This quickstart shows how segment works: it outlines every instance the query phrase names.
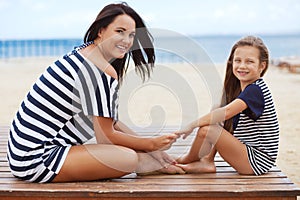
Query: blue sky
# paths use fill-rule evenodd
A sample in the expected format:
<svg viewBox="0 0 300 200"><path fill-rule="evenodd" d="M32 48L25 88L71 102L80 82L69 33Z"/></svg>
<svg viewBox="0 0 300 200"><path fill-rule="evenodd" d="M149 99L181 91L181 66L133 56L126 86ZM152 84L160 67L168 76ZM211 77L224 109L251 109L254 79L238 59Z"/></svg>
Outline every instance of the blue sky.
<svg viewBox="0 0 300 200"><path fill-rule="evenodd" d="M185 35L236 34L273 34L300 33L300 0L253 0L249 1L243 0L150 0L127 0L126 2L140 14L150 28L168 29ZM64 38L82 38L85 32L100 10L106 5L110 3L121 2L112 0L84 0L80 1L68 0L0 0L0 39Z"/></svg>

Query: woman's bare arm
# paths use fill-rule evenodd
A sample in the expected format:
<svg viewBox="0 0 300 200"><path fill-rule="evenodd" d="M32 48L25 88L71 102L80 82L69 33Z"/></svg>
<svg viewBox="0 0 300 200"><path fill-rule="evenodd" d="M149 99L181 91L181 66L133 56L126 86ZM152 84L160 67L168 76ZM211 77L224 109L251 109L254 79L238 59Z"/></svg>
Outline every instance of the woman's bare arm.
<svg viewBox="0 0 300 200"><path fill-rule="evenodd" d="M121 131L116 130L113 125L113 121L111 118L99 117L93 117L93 121L94 127L97 143L107 143L119 145L127 147L135 150L146 151L154 151L162 149L166 149L170 147L176 140L178 136L176 134L172 134L164 135L152 138L145 138L134 135L128 134Z"/></svg>

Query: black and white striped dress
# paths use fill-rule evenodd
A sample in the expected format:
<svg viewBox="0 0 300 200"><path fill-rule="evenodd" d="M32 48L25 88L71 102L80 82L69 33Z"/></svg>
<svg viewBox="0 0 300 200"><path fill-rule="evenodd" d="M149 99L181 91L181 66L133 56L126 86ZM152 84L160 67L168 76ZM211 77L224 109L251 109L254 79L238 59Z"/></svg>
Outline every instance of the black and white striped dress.
<svg viewBox="0 0 300 200"><path fill-rule="evenodd" d="M73 52L64 56L48 67L36 82L22 103L12 123L9 135L8 148L8 157L9 165L14 176L27 181L34 182L51 182L59 172L65 160L69 150L72 145L81 145L94 136L94 132L92 120L92 116L99 116L111 118L117 121L118 93L118 81L105 73L98 68L87 59L83 57L79 50L90 44L85 44L75 49Z"/></svg>
<svg viewBox="0 0 300 200"><path fill-rule="evenodd" d="M263 79L258 79L257 81L247 86L240 94L238 98L242 100L247 104L248 108L244 111L234 118L234 136L246 145L248 153L249 161L254 172L257 175L263 174L267 172L274 166L277 156L278 152L279 136L279 125L276 112L271 94L266 84Z"/></svg>

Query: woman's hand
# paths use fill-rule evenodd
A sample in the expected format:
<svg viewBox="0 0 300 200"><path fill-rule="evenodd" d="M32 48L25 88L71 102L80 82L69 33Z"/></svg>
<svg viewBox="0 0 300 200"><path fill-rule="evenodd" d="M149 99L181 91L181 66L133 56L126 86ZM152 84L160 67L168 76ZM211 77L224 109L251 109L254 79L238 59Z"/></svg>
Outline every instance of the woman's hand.
<svg viewBox="0 0 300 200"><path fill-rule="evenodd" d="M185 171L181 168L175 165L177 164L176 160L165 152L163 151L156 151L148 153L161 164L162 168L157 171L168 174L185 174Z"/></svg>
<svg viewBox="0 0 300 200"><path fill-rule="evenodd" d="M174 134L170 134L156 137L152 138L151 137L152 145L152 151L162 150L166 150L170 148L175 141L176 143L176 141L179 136L179 135L172 133Z"/></svg>
<svg viewBox="0 0 300 200"><path fill-rule="evenodd" d="M162 167L166 167L165 168L172 164L174 165L177 164L176 160L165 152L163 151L154 151L152 152L148 152L151 156L157 160L162 166Z"/></svg>

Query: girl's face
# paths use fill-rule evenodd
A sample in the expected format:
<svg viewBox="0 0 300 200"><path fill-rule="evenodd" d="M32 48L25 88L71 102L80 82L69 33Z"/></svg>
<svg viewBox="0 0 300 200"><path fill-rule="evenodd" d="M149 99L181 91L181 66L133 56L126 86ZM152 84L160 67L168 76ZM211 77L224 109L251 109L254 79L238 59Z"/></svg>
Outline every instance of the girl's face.
<svg viewBox="0 0 300 200"><path fill-rule="evenodd" d="M261 77L260 76L260 75L263 69L265 68L266 64L265 62L260 63L259 57L260 53L258 48L250 46L241 46L236 49L234 53L233 60L233 73L240 81L242 90L248 85L254 82Z"/></svg>
<svg viewBox="0 0 300 200"><path fill-rule="evenodd" d="M135 21L129 16L125 14L116 17L112 23L110 24L105 28L100 30L98 34L99 40L100 40L98 46L101 52L106 60L109 61L116 58L123 58L125 55L130 49L132 47L135 35Z"/></svg>

